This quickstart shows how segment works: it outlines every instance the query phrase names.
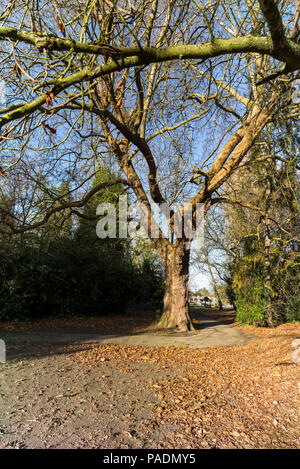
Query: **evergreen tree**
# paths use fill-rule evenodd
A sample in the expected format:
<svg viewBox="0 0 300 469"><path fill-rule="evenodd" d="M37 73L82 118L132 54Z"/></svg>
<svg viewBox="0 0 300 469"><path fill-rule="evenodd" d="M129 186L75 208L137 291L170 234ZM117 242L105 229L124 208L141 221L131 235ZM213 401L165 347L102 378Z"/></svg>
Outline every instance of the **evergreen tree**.
<svg viewBox="0 0 300 469"><path fill-rule="evenodd" d="M113 205L116 211L117 233L118 233L119 196L124 192L124 187L120 184L116 184L102 189L95 194L84 207L84 208L79 219L77 228L75 232L75 239L81 243L87 243L102 251L108 250L112 250L119 253L124 251L124 241L118 238L114 239L107 238L103 239L99 239L96 233L96 224L100 217L96 215L96 211L99 204L104 203L109 203ZM93 180L92 189L104 182L115 181L117 177L109 172L108 168L99 166L96 174Z"/></svg>

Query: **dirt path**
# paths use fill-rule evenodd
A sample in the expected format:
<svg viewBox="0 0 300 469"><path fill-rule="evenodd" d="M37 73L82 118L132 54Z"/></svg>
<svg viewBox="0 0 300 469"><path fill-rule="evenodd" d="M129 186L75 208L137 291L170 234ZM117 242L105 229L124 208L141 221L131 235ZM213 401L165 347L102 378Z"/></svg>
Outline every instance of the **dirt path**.
<svg viewBox="0 0 300 469"><path fill-rule="evenodd" d="M0 365L0 449L19 448L236 448L299 448L300 431L298 426L299 390L299 367L291 361L291 343L299 334L299 325L287 324L271 331L227 326L202 318L200 331L185 337L179 334L169 336L120 333L117 337L121 340L138 339L149 340L154 347L111 343L90 343L93 329L80 332L65 328L52 332L52 337L66 340L66 334L81 342L63 343L59 341L47 342L43 341L51 334L49 330L5 331L8 345L7 363ZM242 341L237 345L208 347L218 341ZM195 341L196 347L172 346L182 344L186 341ZM171 340L173 345L157 346L159 340ZM256 340L248 340L256 336Z"/></svg>
<svg viewBox="0 0 300 469"><path fill-rule="evenodd" d="M103 334L101 328L84 328L79 331L66 328L36 331L6 331L1 334L1 338L4 339L9 350L10 344L19 343L34 343L38 342L57 343L79 343L83 344L87 343L128 345L151 346L187 346L200 349L209 347L220 346L230 346L234 345L245 344L254 339L255 337L236 328L230 325L224 325L215 320L203 315L197 314L197 321L200 322L200 329L192 333L173 333L157 332L147 333L143 332L128 334Z"/></svg>

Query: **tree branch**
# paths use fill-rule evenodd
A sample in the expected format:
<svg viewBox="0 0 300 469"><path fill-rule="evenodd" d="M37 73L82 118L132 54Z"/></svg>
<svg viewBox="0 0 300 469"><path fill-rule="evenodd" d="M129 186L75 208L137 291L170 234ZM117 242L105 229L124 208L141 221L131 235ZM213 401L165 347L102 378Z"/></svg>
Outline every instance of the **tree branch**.
<svg viewBox="0 0 300 469"><path fill-rule="evenodd" d="M246 208L257 211L263 216L265 216L265 213L261 208L254 205L242 202L243 201L229 199L225 197L216 197L212 199L211 200L211 205L213 205L217 203L220 203L237 204L245 208Z"/></svg>
<svg viewBox="0 0 300 469"><path fill-rule="evenodd" d="M274 46L277 49L281 49L287 47L287 39L285 33L283 24L282 19L277 6L274 0L259 0L260 7L267 22L270 31Z"/></svg>
<svg viewBox="0 0 300 469"><path fill-rule="evenodd" d="M91 82L96 79L124 69L161 62L190 59L191 58L204 59L240 52L256 52L272 56L286 63L293 70L300 69L300 45L287 39L287 46L283 49L277 49L269 37L246 36L230 39L216 39L212 42L195 45L181 45L164 48L138 48L134 47L120 48L120 58L116 58L97 67L80 70L66 77L54 79L46 82L44 86L49 90L29 103L23 103L18 107L3 115L0 119L0 128L6 124L19 118L31 115L49 100L49 95L53 99L61 92L74 85L84 82ZM51 44L52 50L70 50L83 53L101 54L98 44L83 44L68 39L51 36ZM41 47L40 36L34 33L23 32L13 28L3 27L0 30L0 40L10 39L16 41L23 41Z"/></svg>
<svg viewBox="0 0 300 469"><path fill-rule="evenodd" d="M83 199L79 201L73 201L64 203L59 206L54 207L47 212L42 220L33 224L24 226L24 227L15 229L13 223L2 222L9 226L14 234L23 233L27 231L35 229L46 224L52 215L63 210L69 209L78 208L85 206L90 199L97 193L102 189L106 187L110 187L117 184L129 185L129 183L126 179L119 178L118 180L105 182L99 184L89 191ZM11 214L0 208L0 212L11 215Z"/></svg>

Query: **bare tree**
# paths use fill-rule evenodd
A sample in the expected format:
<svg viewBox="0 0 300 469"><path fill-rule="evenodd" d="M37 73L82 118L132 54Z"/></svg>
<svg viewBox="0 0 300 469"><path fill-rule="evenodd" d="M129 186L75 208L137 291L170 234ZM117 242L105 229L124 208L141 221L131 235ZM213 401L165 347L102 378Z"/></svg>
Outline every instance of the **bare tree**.
<svg viewBox="0 0 300 469"><path fill-rule="evenodd" d="M0 40L4 41L1 53L2 77L6 82L8 105L1 110L0 125L2 133L4 171L8 171L26 151L38 153L42 148L52 168L72 166L79 170L79 161L87 163L92 158L115 158L123 176L137 198L147 209L148 234L165 264L166 288L161 326L191 331L192 325L188 313L188 282L190 255L190 239L186 235L176 236L174 230L174 213L171 208L170 225L171 239L152 237L151 227L155 224L152 214L152 203L171 206L175 202L181 203L181 221L191 204L195 228L197 204L203 204L206 213L211 205L223 201L218 192L234 171L241 166L264 127L283 113L292 119L293 111L289 82L294 78L293 72L300 69L300 47L298 43L297 11L290 1L275 2L270 0L250 1L210 1L200 4L196 0L168 1L91 0L86 2L55 1L37 6L35 2L11 1L1 15ZM88 156L74 150L75 157L62 164L61 155L69 154L86 140L95 152ZM60 207L56 204L39 223L45 223ZM80 206L80 201L71 201L72 207ZM30 229L33 225L28 224L18 229ZM284 65L279 69L276 61Z"/></svg>

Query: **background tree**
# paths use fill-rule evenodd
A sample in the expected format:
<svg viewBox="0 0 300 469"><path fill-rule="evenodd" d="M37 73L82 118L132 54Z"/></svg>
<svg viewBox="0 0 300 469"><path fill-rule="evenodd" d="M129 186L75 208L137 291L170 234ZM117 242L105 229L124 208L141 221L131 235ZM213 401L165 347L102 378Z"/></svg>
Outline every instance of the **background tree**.
<svg viewBox="0 0 300 469"><path fill-rule="evenodd" d="M59 238L70 238L72 230L73 223L71 211L68 209L62 210L55 212L47 224L42 226L38 231L40 235L42 241L48 245ZM70 203L72 199L70 193L69 185L68 181L61 183L54 197L55 202L53 206L54 208L59 206L63 203ZM45 204L45 195L42 191L41 197L42 195L41 201L42 205Z"/></svg>
<svg viewBox="0 0 300 469"><path fill-rule="evenodd" d="M299 150L294 147L292 135L286 133L284 124L279 133L271 126L270 131L261 135L260 144L268 148L269 159L257 163L256 158L250 157L248 163L231 177L224 192L231 203L224 206L227 245L231 248L227 250L231 273L228 280L235 293L239 321L273 325L285 320L298 317L299 292L295 286L299 273L297 269L297 259L299 248L299 212L297 196L299 189L299 178L297 174L297 164L299 160ZM283 305L289 305L289 312ZM291 277L295 276L292 282Z"/></svg>

